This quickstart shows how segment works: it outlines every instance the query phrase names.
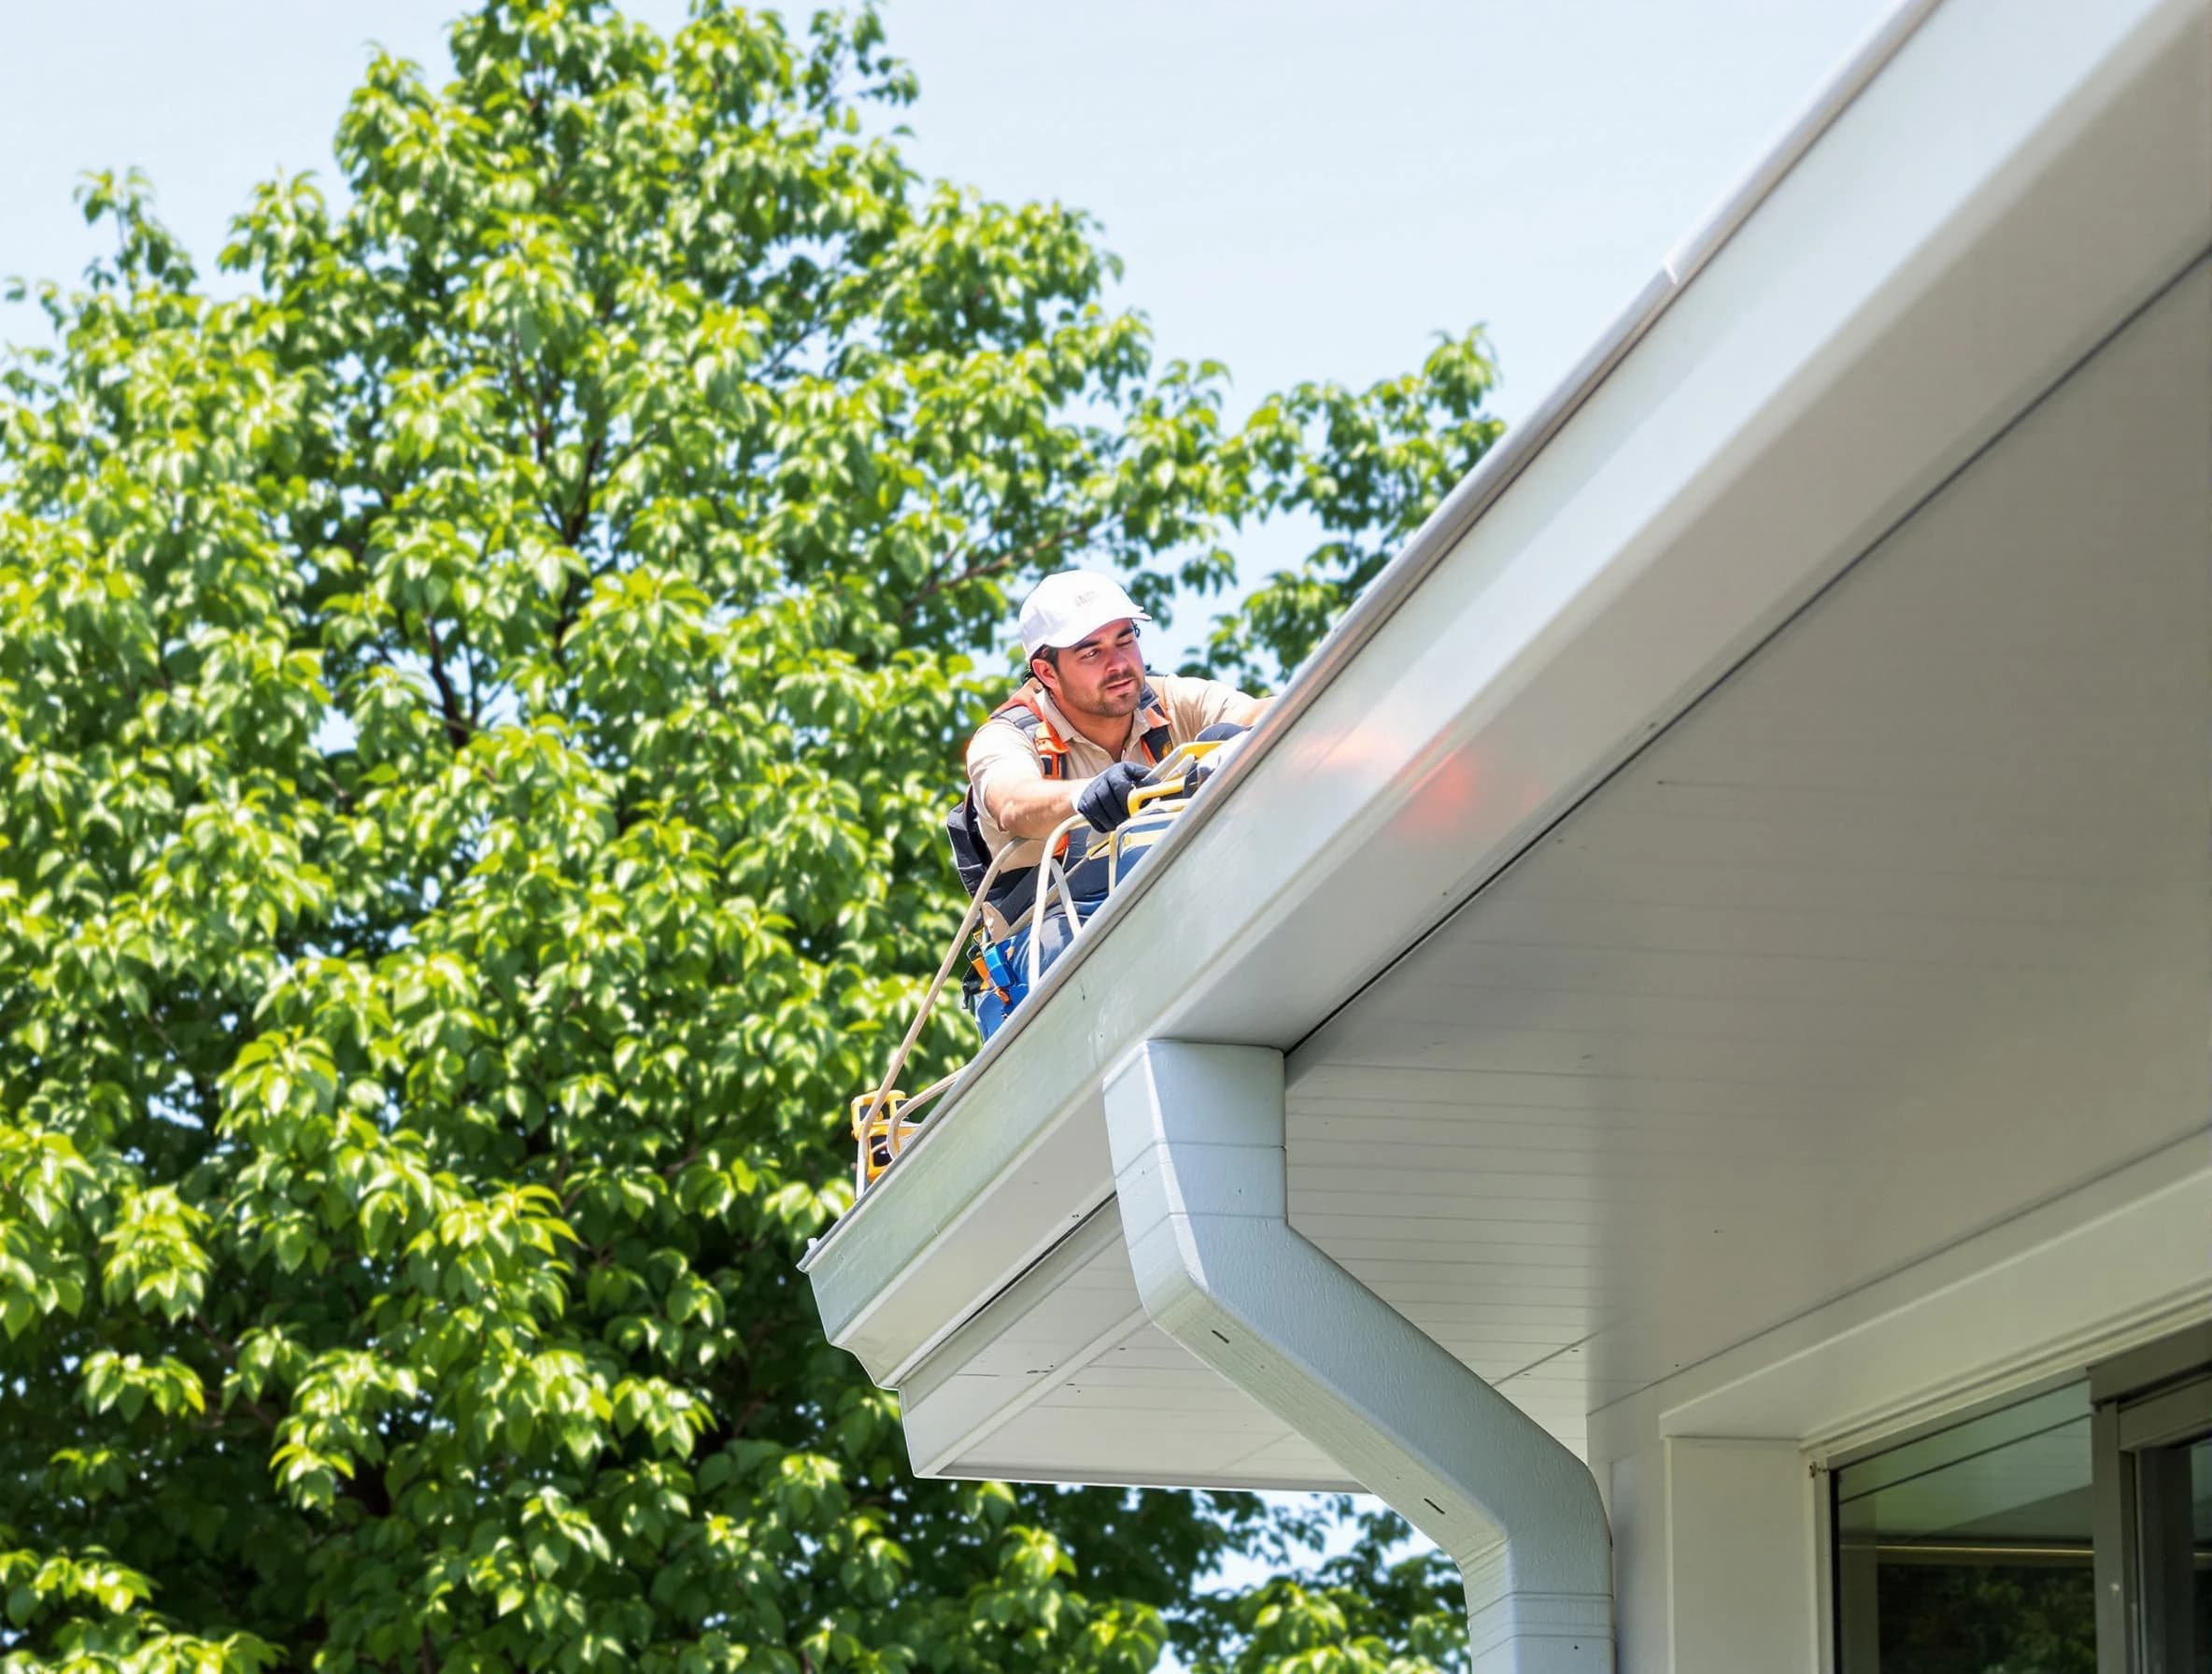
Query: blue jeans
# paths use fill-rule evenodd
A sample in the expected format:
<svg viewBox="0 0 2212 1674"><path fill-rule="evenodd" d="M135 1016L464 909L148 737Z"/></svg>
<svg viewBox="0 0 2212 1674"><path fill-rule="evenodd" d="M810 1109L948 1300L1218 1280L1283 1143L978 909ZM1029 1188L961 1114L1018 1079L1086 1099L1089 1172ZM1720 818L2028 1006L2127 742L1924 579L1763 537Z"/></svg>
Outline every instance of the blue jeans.
<svg viewBox="0 0 2212 1674"><path fill-rule="evenodd" d="M985 1040L989 1040L1028 993L1028 958L1032 929L1027 926L996 945L1008 973L1007 999L1001 1002L995 990L985 989L975 1011ZM1055 903L1034 932L1042 939L1038 960L1040 980L1073 939L1064 908L1056 895ZM1085 923L1108 898L1102 894L1074 899L1077 921ZM1125 877L1143 858L1146 850L1140 850L1121 862L1119 873Z"/></svg>
<svg viewBox="0 0 2212 1674"><path fill-rule="evenodd" d="M1028 993L1028 963L1032 929L1027 926L997 945L1010 977L1006 1001L1000 1001L996 991L985 989L975 1012L986 1042ZM1073 936L1064 910L1056 903L1034 933L1042 940L1039 955L1039 979L1070 944ZM1105 899L1078 900L1075 904L1078 920L1085 922Z"/></svg>

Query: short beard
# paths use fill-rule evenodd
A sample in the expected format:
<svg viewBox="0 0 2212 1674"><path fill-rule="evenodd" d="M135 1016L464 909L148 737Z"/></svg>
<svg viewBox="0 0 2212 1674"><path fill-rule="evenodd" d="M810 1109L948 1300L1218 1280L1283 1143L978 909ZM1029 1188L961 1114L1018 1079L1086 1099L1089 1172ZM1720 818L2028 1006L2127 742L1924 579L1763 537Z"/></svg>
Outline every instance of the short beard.
<svg viewBox="0 0 2212 1674"><path fill-rule="evenodd" d="M1100 688L1092 704L1086 706L1091 714L1111 717L1119 717L1134 715L1141 704L1143 683L1141 677L1132 682L1125 698L1116 698Z"/></svg>

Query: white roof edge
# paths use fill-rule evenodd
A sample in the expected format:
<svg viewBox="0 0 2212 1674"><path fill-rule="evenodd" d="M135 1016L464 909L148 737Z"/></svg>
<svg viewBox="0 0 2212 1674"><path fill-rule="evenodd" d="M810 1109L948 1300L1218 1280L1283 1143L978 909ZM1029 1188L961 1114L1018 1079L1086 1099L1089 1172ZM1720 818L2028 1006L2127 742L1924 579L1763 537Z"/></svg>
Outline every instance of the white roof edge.
<svg viewBox="0 0 2212 1674"><path fill-rule="evenodd" d="M1051 974L1024 1013L1032 1024L1063 986L1082 989L1092 1013L1087 1032L1009 1028L978 1058L952 1100L963 1111L960 1120L934 1122L867 1199L810 1250L807 1260L832 1339L858 1353L881 1382L895 1382L1059 1237L1111 1187L1094 1113L1098 1075L1122 1049L1131 1028L1190 1023L1199 1003L1186 995L1160 999L1156 975L1160 963L1139 943L1092 933ZM1454 551L1516 480L1525 475L1712 261L1737 235L1920 27L1937 11L1985 9L1953 0L1951 8L1921 0L1893 11L1742 187L1678 248L1670 262L1681 264L1656 275L1633 305L1529 421L1512 433L1459 485L1302 669L1225 783L1247 781L1300 721L1326 704L1340 672L1396 618L1410 595ZM1483 694L1453 692L1462 708L1453 725L1463 746L1477 708L1493 722L1507 706L1536 704L1534 669L1563 658L1586 670L1591 657L1623 643L1611 619L1638 615L1630 589L1649 589L1643 568L1662 540L1680 540L1691 499L1709 500L1715 466L1702 457L1693 462L1703 475L1677 486L1673 502L1652 501L1666 526L1647 525L1635 558L1571 578L1543 573L1544 597L1510 600L1525 632L1513 650L1510 679L1493 682ZM1836 314L1809 323L1831 335L1802 346L1808 358L1798 385L1757 390L1769 422L1798 421L1800 391L1815 395L1842 376L1835 352L1878 342L1882 322L1866 323L1865 307L1878 300L1894 312L1950 275L1931 265L1930 248L1950 260L1964 260L1949 225L1936 234L1914 225L1898 233L1922 242L1900 244L1882 261L1917 264L1908 286L1889 268L1870 268L1851 281L1862 285L1865 303L1857 314ZM2166 258L2178 236L2171 207L2162 204L2155 212L2163 218L2106 260L2097 248L2063 251L2071 262L2095 263L2063 301L2070 311L2063 319L2037 319L2038 341L2019 350L2024 361L2080 351L2083 333L2101 318L2108 330L2116 299L2132 294L2150 255ZM1836 572L1820 573L1817 565L1786 575L1761 576L1761 597L1732 606L1730 620L1711 627L1712 646L1677 646L1668 654L1674 674L1742 647L1742 635L1765 633ZM2202 20L2203 0L2136 0L2100 23L2079 22L2076 33L2118 55ZM1976 389L1959 393L1944 413L1924 422L1951 426L1937 439L1943 450L1972 446L1971 432L2006 401L2014 401L2036 367L2010 364L1973 369ZM2011 212L1997 187L2012 188L2041 135L2018 126L1970 152L1978 212L1985 233ZM1199 845L1230 854L1252 836L1251 797L1227 798L1218 789L1198 802L1166 844L1168 854ZM1315 858L1285 860L1269 875L1279 877L1276 896L1251 895L1238 903L1238 922L1266 939L1269 955L1295 939L1283 933L1283 900L1328 871ZM1098 922L1100 931L1131 916L1173 923L1170 907L1148 907L1147 897L1160 892L1182 901L1193 885L1161 858L1136 876ZM1310 773L1318 762L1338 773L1330 787L1343 794L1373 784L1347 770L1341 717L1331 714L1316 752L1312 727L1297 740L1297 772ZM1585 753L1588 773L1600 776L1618 761L1598 759L1610 745L1594 749L1589 741L1600 736L1599 718L1576 715L1572 739L1556 739L1546 796L1578 796L1589 787L1570 784L1558 751ZM1257 958L1247 947L1237 956L1213 948L1193 957L1187 987L1217 998L1226 979L1247 975ZM2089 85L2103 60L2070 66L2075 80L2062 83L2054 73L2021 95L2006 120L2027 121L2034 97L2047 100ZM1434 755L1390 766L1390 796L1373 795L1377 821L1406 806L1403 788ZM1764 462L1750 456L1769 442L1722 430L1703 447L1723 446L1735 456L1723 461L1733 471ZM1510 831L1466 834L1467 852L1510 858ZM1344 844L1376 830L1363 808L1346 816L1330 853L1340 860ZM1720 328L1708 319L1722 303L1702 310L1688 340L1669 327L1678 350ZM1606 727L1618 727L1620 716L1636 712L1630 696L1608 692ZM1696 561L1714 571L1696 581L1707 592L1729 582L1715 561L1702 553ZM1296 802L1283 773L1274 773L1264 795L1276 802ZM1652 397L1649 371L1638 373L1638 396L1648 416L1652 401L1672 402L1670 393ZM1904 483L1868 477L1864 491L1884 495L1906 491ZM2053 213L2081 219L2080 199L2065 196ZM1131 992L1130 973L1155 973L1154 989ZM2191 205L2188 234L2203 248L2198 206ZM1665 672L1653 670L1639 700L1648 706ZM1230 832L1215 843L1208 830L1226 822ZM991 1071L1009 1057L1019 1060L1003 1074ZM1580 456L1589 450L1577 443L1578 469L1594 470ZM1805 198L1783 217L1803 219ZM1611 613L1602 631L1594 625L1598 613ZM1220 1006L1198 1020L1216 1024ZM1524 504L1513 515L1522 523L1531 515ZM1975 142L1949 136L1964 152ZM1801 566L1813 561L1801 554L1787 560ZM1822 305L1843 307L1840 292ZM1516 714L1512 724L1525 727L1525 715ZM1569 469L1546 467L1553 478ZM939 1259L957 1248L957 1260ZM1975 274L1987 281L1986 264ZM1606 421L1618 428L1620 413Z"/></svg>

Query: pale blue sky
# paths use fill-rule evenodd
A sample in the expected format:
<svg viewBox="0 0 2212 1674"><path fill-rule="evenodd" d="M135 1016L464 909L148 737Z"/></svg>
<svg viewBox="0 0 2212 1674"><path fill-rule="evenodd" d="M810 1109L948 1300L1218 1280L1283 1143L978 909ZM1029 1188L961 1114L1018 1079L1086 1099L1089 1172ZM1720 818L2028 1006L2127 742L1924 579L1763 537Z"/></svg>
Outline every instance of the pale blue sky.
<svg viewBox="0 0 2212 1674"><path fill-rule="evenodd" d="M890 39L918 70L923 95L908 116L916 166L1009 197L1056 197L1092 211L1128 266L1123 297L1151 313L1164 354L1225 360L1244 399L1305 376L1363 383L1415 364L1437 331L1487 323L1505 376L1496 405L1509 420L1528 412L1648 277L1674 240L1727 190L1883 9L1887 0L1283 0L1264 6L1226 0L891 0ZM457 0L17 0L0 27L0 274L73 278L94 248L69 198L80 170L139 165L153 178L161 209L206 268L251 183L278 168L327 167L328 138L372 39L436 68ZM1248 580L1299 556L1302 533L1276 529L1243 543ZM681 21L683 0L632 0L632 12L666 29ZM30 311L0 305L0 339L21 341L40 328ZM1178 645L1198 636L1200 613L1187 610L1171 632Z"/></svg>

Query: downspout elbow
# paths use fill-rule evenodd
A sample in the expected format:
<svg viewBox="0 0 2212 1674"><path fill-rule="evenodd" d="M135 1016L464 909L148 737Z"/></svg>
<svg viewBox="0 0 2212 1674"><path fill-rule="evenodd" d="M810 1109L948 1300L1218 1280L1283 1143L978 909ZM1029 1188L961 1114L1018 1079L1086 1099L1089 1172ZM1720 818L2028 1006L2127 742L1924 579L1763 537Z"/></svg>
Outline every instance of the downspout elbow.
<svg viewBox="0 0 2212 1674"><path fill-rule="evenodd" d="M1320 1447L1454 1558L1466 1581L1476 1669L1536 1674L1596 1674L1612 1667L1610 1540L1602 1503L1588 1468L1550 1434L1289 1226L1284 1174L1283 1061L1273 1049L1155 1041L1142 1046L1109 1078L1105 1104L1121 1216L1138 1290L1149 1317L1179 1343Z"/></svg>

